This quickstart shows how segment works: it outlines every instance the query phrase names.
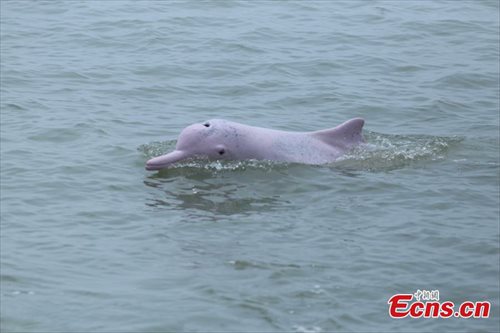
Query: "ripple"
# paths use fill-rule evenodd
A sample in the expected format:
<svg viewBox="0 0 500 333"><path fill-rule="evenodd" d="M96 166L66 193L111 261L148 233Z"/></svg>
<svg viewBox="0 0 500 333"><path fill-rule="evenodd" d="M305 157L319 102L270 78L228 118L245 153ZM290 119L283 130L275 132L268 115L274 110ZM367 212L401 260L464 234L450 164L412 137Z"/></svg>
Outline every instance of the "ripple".
<svg viewBox="0 0 500 333"><path fill-rule="evenodd" d="M498 85L498 77L493 76L484 74L472 73L455 73L443 77L434 82L436 85L444 87L450 87L462 89L478 89Z"/></svg>
<svg viewBox="0 0 500 333"><path fill-rule="evenodd" d="M4 109L10 110L9 109L13 110L17 110L22 111L20 110L25 110L27 109L17 104L11 103L7 103L1 108Z"/></svg>
<svg viewBox="0 0 500 333"><path fill-rule="evenodd" d="M293 325L292 328L294 332L303 333L319 333L323 332L323 329L321 327L317 326L311 326Z"/></svg>
<svg viewBox="0 0 500 333"><path fill-rule="evenodd" d="M35 135L32 135L28 137L31 140L37 141L56 142L69 142L77 140L81 137L81 134L73 129L69 128L55 128L51 129L46 129Z"/></svg>

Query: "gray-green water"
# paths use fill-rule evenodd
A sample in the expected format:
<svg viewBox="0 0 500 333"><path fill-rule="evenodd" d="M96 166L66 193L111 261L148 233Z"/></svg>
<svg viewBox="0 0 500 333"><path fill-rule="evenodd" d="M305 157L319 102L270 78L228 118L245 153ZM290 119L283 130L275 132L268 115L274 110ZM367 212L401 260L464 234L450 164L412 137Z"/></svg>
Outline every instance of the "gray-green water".
<svg viewBox="0 0 500 333"><path fill-rule="evenodd" d="M343 331L499 331L499 2L491 1L231 2L1 1L1 332L108 331L287 331L310 332ZM327 167L259 162L189 162L158 174L144 171L146 159L174 148L176 135L187 125L215 117L276 129L305 131L332 127L354 116L365 117L368 146ZM493 305L489 319L390 319L387 301L394 293L412 293L418 289L439 290L442 301L488 300Z"/></svg>

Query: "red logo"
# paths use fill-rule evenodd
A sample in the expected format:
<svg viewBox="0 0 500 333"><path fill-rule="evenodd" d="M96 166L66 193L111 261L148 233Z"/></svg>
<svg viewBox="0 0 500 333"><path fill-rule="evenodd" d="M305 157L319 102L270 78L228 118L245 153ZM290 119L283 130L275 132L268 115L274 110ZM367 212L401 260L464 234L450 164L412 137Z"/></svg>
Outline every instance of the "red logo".
<svg viewBox="0 0 500 333"><path fill-rule="evenodd" d="M397 294L393 296L388 300L389 308L389 315L393 318L404 318L408 316L412 318L449 318L453 316L463 318L488 318L489 316L491 305L489 301L475 301L477 302L466 301L459 305L455 311L455 305L452 301L439 302L439 290L430 291L420 290L413 294Z"/></svg>

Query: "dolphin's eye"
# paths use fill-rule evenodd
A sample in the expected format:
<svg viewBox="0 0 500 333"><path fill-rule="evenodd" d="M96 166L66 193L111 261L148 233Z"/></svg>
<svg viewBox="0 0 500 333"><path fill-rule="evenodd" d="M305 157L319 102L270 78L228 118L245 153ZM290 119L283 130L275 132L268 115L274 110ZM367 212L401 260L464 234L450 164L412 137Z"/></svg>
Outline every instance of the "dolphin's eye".
<svg viewBox="0 0 500 333"><path fill-rule="evenodd" d="M219 155L224 155L225 151L226 150L223 149L219 150Z"/></svg>
<svg viewBox="0 0 500 333"><path fill-rule="evenodd" d="M203 126L208 127L210 127L210 123L208 122L207 122L203 124Z"/></svg>

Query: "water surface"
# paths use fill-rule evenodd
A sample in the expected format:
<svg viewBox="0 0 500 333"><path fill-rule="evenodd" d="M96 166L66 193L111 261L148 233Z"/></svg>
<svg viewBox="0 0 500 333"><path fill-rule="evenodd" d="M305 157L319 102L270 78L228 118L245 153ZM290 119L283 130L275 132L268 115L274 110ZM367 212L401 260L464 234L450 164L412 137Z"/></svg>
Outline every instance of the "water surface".
<svg viewBox="0 0 500 333"><path fill-rule="evenodd" d="M319 332L334 331L499 331L499 5L497 1L401 1L241 2L1 1L1 162L1 328L3 332L274 331ZM357 115L364 118L368 147L352 152L336 164L321 166L264 162L186 162L158 173L143 170L146 159L173 149L179 130L192 123L218 118L285 130L307 131L329 128ZM442 301L491 301L490 319L390 319L386 300L396 293L412 293L418 289L439 290Z"/></svg>

